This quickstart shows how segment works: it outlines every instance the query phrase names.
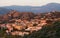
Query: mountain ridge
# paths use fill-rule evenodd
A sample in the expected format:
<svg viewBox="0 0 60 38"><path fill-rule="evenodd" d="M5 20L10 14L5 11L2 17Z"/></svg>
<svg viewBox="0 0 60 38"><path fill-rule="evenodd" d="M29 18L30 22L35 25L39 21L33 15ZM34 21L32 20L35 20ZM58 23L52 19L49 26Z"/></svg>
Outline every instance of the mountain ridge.
<svg viewBox="0 0 60 38"><path fill-rule="evenodd" d="M40 13L41 11L41 13L54 11L60 11L60 4L58 3L48 3L48 4L41 6L21 6L17 5L7 6L1 7L4 8L5 8L9 10L15 10L21 12L29 12Z"/></svg>

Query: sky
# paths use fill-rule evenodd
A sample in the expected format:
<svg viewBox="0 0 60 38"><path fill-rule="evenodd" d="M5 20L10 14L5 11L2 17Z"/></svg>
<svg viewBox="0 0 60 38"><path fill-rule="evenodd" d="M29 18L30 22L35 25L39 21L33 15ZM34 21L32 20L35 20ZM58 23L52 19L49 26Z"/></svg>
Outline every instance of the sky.
<svg viewBox="0 0 60 38"><path fill-rule="evenodd" d="M27 6L40 6L50 3L60 3L60 0L0 0L0 6L9 6L14 5Z"/></svg>

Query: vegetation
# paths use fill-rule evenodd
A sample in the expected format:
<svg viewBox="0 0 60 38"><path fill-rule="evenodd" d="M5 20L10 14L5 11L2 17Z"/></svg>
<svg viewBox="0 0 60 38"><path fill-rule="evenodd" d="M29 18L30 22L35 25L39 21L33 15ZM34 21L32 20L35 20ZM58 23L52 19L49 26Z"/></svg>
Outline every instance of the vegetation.
<svg viewBox="0 0 60 38"><path fill-rule="evenodd" d="M6 29L1 29L3 30L0 29L1 30L0 33L0 37L3 38L60 38L60 21L57 21L53 23L54 24L43 26L43 28L42 29L29 35L25 35L24 37L18 36L14 36L5 34L4 30Z"/></svg>

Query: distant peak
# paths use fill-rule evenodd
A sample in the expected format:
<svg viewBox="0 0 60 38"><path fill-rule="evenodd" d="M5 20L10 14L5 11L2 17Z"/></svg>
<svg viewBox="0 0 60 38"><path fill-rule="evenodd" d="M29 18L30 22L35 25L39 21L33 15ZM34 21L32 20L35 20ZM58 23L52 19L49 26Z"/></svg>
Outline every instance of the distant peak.
<svg viewBox="0 0 60 38"><path fill-rule="evenodd" d="M58 5L56 4L60 5L60 3L49 3L46 5Z"/></svg>

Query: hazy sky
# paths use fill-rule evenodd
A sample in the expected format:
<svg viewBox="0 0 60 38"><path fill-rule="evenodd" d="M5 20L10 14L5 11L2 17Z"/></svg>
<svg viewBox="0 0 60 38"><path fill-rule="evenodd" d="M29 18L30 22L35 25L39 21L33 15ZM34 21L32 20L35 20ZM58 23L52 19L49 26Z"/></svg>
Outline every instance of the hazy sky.
<svg viewBox="0 0 60 38"><path fill-rule="evenodd" d="M27 6L25 5L30 6L40 6L44 5L48 3L60 3L60 0L0 0L0 6L7 6L14 5L18 5Z"/></svg>

